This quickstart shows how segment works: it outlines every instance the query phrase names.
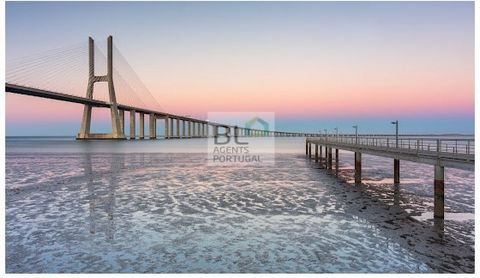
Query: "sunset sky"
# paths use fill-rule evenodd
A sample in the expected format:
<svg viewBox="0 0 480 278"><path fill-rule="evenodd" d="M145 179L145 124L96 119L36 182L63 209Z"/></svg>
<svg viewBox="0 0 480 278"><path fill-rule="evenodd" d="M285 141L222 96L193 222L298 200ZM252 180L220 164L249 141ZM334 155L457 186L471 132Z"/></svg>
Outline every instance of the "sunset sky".
<svg viewBox="0 0 480 278"><path fill-rule="evenodd" d="M93 3L58 3L6 2L6 60L19 58L52 49L87 41L88 35L102 41L109 35L113 35L115 43L145 85L167 112L206 118L208 112L242 111L275 112L277 129L296 131L315 131L337 127L344 132L353 132L352 125L358 123L361 132L394 132L390 121L398 119L403 133L474 133L474 2L446 2L404 3L394 2L344 3L313 2L293 3L278 2L258 3L152 3ZM7 135L73 135L78 132L83 106L25 96L6 94ZM108 131L105 110L96 116L95 131ZM86 90L86 84L75 84L81 90Z"/></svg>

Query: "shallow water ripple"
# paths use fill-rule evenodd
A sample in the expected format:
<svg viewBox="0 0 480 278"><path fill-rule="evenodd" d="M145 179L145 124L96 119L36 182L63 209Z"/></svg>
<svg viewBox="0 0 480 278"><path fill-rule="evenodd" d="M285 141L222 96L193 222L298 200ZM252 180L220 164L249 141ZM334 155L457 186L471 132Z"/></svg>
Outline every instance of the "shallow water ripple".
<svg viewBox="0 0 480 278"><path fill-rule="evenodd" d="M399 190L387 183L378 184L367 182L360 186L349 184L350 164L343 164L339 174L341 179L305 159L303 155L277 154L275 166L245 167L207 167L205 154L131 153L127 154L74 153L70 154L7 154L6 223L6 272L374 272L473 272L474 262L473 220L436 222L429 218L417 220L413 217L430 210L428 190L419 185L422 181L407 181L409 175L417 175L412 169ZM469 188L465 194L452 194L448 212L474 213L469 204ZM365 170L367 176L380 180L378 172Z"/></svg>

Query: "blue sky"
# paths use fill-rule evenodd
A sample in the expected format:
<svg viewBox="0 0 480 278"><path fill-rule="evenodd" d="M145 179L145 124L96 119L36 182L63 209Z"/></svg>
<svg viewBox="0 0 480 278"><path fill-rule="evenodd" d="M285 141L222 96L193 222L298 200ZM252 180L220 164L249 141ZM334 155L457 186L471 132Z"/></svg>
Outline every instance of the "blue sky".
<svg viewBox="0 0 480 278"><path fill-rule="evenodd" d="M391 120L399 119L402 133L474 133L474 29L473 2L453 3L448 2L412 3L401 2L335 3L226 3L78 2L6 2L6 59L21 57L58 47L84 42L89 35L100 41L111 34L122 53L163 108L170 112L205 118L208 112L231 110L275 112L277 128L295 131L331 130L337 126L342 130L351 131L354 123L358 124L363 132L392 132ZM79 127L82 108L77 105L43 101L30 97L8 95L6 101L7 135L75 135ZM108 121L100 116L94 125L97 131L106 132L109 128ZM22 107L28 109L29 119L22 116ZM82 93L86 84L81 83L77 86Z"/></svg>

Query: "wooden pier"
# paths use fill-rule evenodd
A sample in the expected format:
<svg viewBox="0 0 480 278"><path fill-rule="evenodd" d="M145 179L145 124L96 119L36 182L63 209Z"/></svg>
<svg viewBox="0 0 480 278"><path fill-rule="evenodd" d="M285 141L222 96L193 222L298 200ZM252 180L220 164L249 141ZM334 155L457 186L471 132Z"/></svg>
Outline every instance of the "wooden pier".
<svg viewBox="0 0 480 278"><path fill-rule="evenodd" d="M332 153L335 149L335 158L336 170L338 170L338 149L354 152L355 183L361 183L362 173L362 154L366 154L390 158L394 159L393 175L394 183L400 183L400 160L405 160L420 163L434 165L434 218L444 218L444 168L446 167L472 171L474 170L474 141L473 137L425 137L416 136L408 137L401 136L396 138L395 136L362 135L356 136L352 135L334 136L325 136L315 137L306 137L306 155L312 159L312 145L314 145L314 156L315 162L324 161L327 169L332 169ZM323 152L326 157L321 157Z"/></svg>

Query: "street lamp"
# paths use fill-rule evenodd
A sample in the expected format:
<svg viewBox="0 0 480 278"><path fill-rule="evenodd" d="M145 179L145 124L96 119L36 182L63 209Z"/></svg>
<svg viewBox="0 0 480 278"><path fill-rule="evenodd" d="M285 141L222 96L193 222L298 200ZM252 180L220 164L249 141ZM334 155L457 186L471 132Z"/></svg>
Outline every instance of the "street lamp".
<svg viewBox="0 0 480 278"><path fill-rule="evenodd" d="M355 129L355 144L358 144L358 125L353 125L355 126L351 126Z"/></svg>
<svg viewBox="0 0 480 278"><path fill-rule="evenodd" d="M395 136L396 140L396 148L398 148L398 120L394 121L392 121L391 124L394 124L396 127L396 138Z"/></svg>

